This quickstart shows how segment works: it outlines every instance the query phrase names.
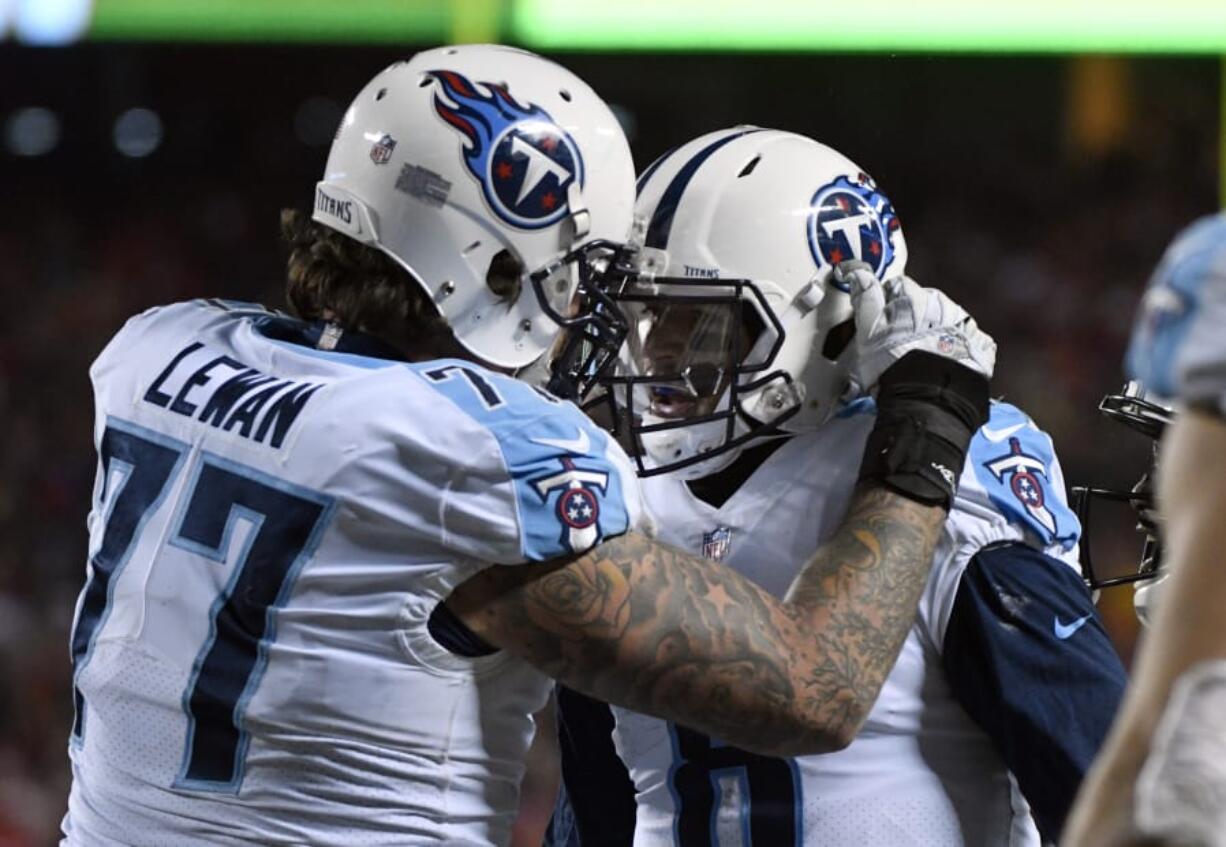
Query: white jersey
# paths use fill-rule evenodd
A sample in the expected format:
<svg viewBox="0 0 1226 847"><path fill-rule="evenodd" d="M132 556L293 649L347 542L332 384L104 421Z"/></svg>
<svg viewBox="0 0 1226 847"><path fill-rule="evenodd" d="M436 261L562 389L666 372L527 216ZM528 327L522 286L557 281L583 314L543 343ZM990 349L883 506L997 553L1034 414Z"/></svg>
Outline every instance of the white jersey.
<svg viewBox="0 0 1226 847"><path fill-rule="evenodd" d="M637 484L624 453L573 405L464 361L413 363L315 349L287 339L309 336L311 326L249 306L199 300L152 310L129 321L93 365L99 474L89 524L92 554L72 639L77 716L69 748L74 775L63 839L69 845L286 844L504 844L509 838L534 712L545 704L551 682L527 664L504 653L469 659L444 649L432 635L431 614L452 589L491 563L518 564L569 555L637 523Z"/></svg>
<svg viewBox="0 0 1226 847"><path fill-rule="evenodd" d="M634 844L639 847L673 844L742 844L755 843L846 847L926 845L1020 846L1040 843L1026 805L987 735L973 723L951 693L940 663L945 630L962 573L974 553L991 544L1019 541L1036 546L1076 567L1077 520L1062 502L1063 480L1048 438L1014 407L995 403L989 424L976 435L914 624L861 733L847 749L826 755L780 759L749 754L667 722L613 706L613 740L634 784L637 803ZM661 476L644 481L644 495L661 539L728 564L778 596L786 590L797 569L837 527L847 510L864 444L874 420L871 401L861 401L815 433L795 437L773 453L719 509L697 498L682 481Z"/></svg>

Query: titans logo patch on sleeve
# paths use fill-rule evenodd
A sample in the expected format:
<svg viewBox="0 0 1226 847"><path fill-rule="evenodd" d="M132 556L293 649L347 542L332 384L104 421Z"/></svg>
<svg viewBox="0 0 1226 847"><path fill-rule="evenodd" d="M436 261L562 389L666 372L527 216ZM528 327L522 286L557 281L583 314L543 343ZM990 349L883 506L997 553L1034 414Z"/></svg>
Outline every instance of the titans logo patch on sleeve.
<svg viewBox="0 0 1226 847"><path fill-rule="evenodd" d="M1047 472L1045 464L1039 459L1024 452L1018 438L1009 438L1009 452L984 462L984 465L1000 483L1007 484L1009 490L1028 515L1045 529L1053 537L1058 531L1057 518L1047 506L1043 488Z"/></svg>
<svg viewBox="0 0 1226 847"><path fill-rule="evenodd" d="M608 473L576 467L574 461L568 458L560 458L562 470L533 480L532 485L543 501L548 501L553 495L557 497L555 511L560 525L561 535L560 540L570 551L578 553L589 549L601 540L600 515L600 506L597 492L604 493L608 484Z"/></svg>
<svg viewBox="0 0 1226 847"><path fill-rule="evenodd" d="M440 85L433 102L437 115L465 138L463 158L470 173L481 186L486 202L498 217L510 225L524 229L539 229L560 221L568 212L568 187L574 182L584 185L584 168L581 153L573 138L555 122L545 110L533 104L521 105L505 86L489 82L473 82L453 71L435 71L428 73Z"/></svg>
<svg viewBox="0 0 1226 847"><path fill-rule="evenodd" d="M1058 543L1065 549L1072 549L1080 535L1080 524L1066 504L1063 493L1053 481L1052 469L1055 458L1049 437L1035 426L1020 410L1003 403L993 403L990 422L982 427L972 441L969 459L977 479L995 509L1012 523L1025 527L1039 537L1045 546Z"/></svg>

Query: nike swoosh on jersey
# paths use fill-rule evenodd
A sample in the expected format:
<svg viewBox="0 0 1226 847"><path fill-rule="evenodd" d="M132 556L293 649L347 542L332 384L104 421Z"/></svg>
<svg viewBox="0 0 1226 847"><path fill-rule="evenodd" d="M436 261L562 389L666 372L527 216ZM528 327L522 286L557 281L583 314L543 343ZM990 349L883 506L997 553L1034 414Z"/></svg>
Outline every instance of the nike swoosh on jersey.
<svg viewBox="0 0 1226 847"><path fill-rule="evenodd" d="M1089 613L1067 625L1062 623L1057 615L1053 620L1053 630L1055 637L1059 640L1066 640L1076 632L1093 616Z"/></svg>
<svg viewBox="0 0 1226 847"><path fill-rule="evenodd" d="M998 442L1003 440L1018 431L1028 426L1028 421L1018 424L1003 428L999 430L994 430L985 425L981 427L980 431L990 442Z"/></svg>
<svg viewBox="0 0 1226 847"><path fill-rule="evenodd" d="M572 453L585 455L590 452L590 440L587 432L580 429L578 439L558 439L536 438L529 439L535 443Z"/></svg>

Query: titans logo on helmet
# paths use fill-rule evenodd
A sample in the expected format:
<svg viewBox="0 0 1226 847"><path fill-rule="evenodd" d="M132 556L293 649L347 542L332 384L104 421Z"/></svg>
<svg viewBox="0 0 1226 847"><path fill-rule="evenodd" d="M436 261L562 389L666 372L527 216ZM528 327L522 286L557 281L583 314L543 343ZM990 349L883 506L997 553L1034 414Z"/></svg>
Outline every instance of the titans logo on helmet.
<svg viewBox="0 0 1226 847"><path fill-rule="evenodd" d="M881 279L894 257L893 235L901 226L890 200L876 189L875 183L866 174L858 174L854 180L843 175L818 189L812 198L807 222L809 243L814 260L819 267L831 267L843 261L853 259L868 263Z"/></svg>
<svg viewBox="0 0 1226 847"><path fill-rule="evenodd" d="M520 105L503 85L487 82L473 82L453 71L433 71L428 74L439 83L433 102L437 115L468 139L462 154L468 170L481 185L487 203L499 218L518 228L535 229L553 225L568 213L567 191L572 182L584 185L584 168L581 154L573 139L544 110L534 104Z"/></svg>

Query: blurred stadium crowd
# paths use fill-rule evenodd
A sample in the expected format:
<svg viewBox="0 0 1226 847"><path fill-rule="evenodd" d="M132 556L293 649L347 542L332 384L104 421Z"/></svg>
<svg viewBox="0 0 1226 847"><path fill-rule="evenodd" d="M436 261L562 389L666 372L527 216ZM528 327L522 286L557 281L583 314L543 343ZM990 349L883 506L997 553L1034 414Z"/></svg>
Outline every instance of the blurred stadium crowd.
<svg viewBox="0 0 1226 847"><path fill-rule="evenodd" d="M0 79L23 81L0 89L0 123L7 133L0 154L0 270L5 297L0 338L0 416L5 422L0 471L0 847L49 844L64 808L68 764L64 749L71 713L67 636L87 554L84 522L95 470L87 366L126 317L153 304L210 294L282 305L277 209L307 203L345 97L378 66L399 56L385 49L110 47L58 49L0 48ZM950 291L1001 343L995 390L1029 411L1055 438L1068 480L1130 485L1146 462L1142 443L1094 414L1096 399L1117 385L1121 353L1140 288L1166 242L1185 222L1216 207L1218 67L1213 61L1161 59L1083 64L1067 59L575 55L563 60L623 111L639 166L697 132L742 121L795 129L833 144L869 169L899 209L910 247L912 276ZM51 110L55 143L36 156L15 141L14 114L31 106ZM1100 604L1126 658L1135 636L1127 588ZM1095 556L1126 569L1139 546L1120 515L1118 541ZM135 107L151 110L135 133L145 141L123 152L116 117ZM549 811L546 790L526 817L525 834ZM548 756L534 773L548 786ZM1099 82L1094 97L1083 90L1086 75Z"/></svg>

